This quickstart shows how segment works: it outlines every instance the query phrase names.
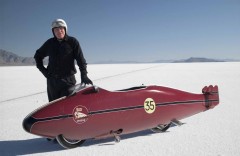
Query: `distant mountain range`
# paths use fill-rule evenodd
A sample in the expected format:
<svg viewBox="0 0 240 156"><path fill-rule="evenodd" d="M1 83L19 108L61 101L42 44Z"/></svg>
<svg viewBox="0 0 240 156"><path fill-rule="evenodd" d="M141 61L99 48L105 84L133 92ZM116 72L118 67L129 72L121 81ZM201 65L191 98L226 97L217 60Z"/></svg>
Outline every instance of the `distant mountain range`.
<svg viewBox="0 0 240 156"><path fill-rule="evenodd" d="M223 60L212 59L206 58L200 58L192 57L187 59L181 60L177 60L172 63L185 63L200 62L227 62Z"/></svg>
<svg viewBox="0 0 240 156"><path fill-rule="evenodd" d="M32 57L25 57L19 56L11 52L5 51L7 50L0 49L0 66L29 66L37 64L35 63L35 59ZM44 64L47 64L47 60L48 59L44 60Z"/></svg>
<svg viewBox="0 0 240 156"><path fill-rule="evenodd" d="M34 65L35 63L35 62L34 58L30 57L22 57L15 54L11 52L10 52L0 49L0 65L2 66L19 65Z"/></svg>
<svg viewBox="0 0 240 156"><path fill-rule="evenodd" d="M35 65L35 59L32 57L25 57L19 56L11 52L5 51L7 50L0 49L0 66L28 66ZM93 62L93 64L111 64L118 63L116 64L133 63L184 63L203 62L239 62L240 60L227 59L219 60L215 59L203 58L191 57L191 58L180 60L158 60L151 62L145 62L127 61L111 61ZM43 64L47 64L48 60L49 59L45 59Z"/></svg>

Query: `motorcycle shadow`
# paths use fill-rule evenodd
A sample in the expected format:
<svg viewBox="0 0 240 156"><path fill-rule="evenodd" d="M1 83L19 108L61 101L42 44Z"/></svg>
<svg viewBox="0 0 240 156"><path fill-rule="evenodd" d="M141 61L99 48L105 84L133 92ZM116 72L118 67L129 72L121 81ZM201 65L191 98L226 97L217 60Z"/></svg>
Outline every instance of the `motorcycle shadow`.
<svg viewBox="0 0 240 156"><path fill-rule="evenodd" d="M21 140L14 140L0 141L0 155L28 155L40 153L50 152L64 150L62 147L57 144L54 144L47 141L46 138L33 138L35 139ZM52 144L51 146L49 145Z"/></svg>
<svg viewBox="0 0 240 156"><path fill-rule="evenodd" d="M0 141L0 155L28 155L40 153L53 152L64 150L57 142L51 141L47 141L46 138L32 138L34 139L22 140L14 140ZM106 146L110 146L116 144L114 141L114 137L110 137L110 138L101 139L97 140L93 139L89 139L83 144L78 148L84 147L93 146L91 145ZM155 133L150 130L146 130L142 131L129 134L122 135L120 136L122 140L123 140L144 136L148 136L156 134L160 134L159 133Z"/></svg>

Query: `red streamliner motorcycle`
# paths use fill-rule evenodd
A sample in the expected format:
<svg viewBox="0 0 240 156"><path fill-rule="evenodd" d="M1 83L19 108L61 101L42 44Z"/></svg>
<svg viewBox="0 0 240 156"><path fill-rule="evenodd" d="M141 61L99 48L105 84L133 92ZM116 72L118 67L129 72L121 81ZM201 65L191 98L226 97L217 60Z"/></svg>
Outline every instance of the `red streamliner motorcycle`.
<svg viewBox="0 0 240 156"><path fill-rule="evenodd" d="M205 86L202 90L202 94L196 94L161 86L141 86L115 91L109 91L96 86L88 86L76 85L73 93L69 96L60 98L37 109L28 115L23 121L23 128L28 132L37 135L58 140L59 144L65 148L74 148L79 146L87 139L97 139L110 137L114 137L116 142L120 142L120 135L132 133L148 129L150 129L154 132L165 132L172 124L177 125L181 125L180 120L215 107L219 102L218 86Z"/></svg>

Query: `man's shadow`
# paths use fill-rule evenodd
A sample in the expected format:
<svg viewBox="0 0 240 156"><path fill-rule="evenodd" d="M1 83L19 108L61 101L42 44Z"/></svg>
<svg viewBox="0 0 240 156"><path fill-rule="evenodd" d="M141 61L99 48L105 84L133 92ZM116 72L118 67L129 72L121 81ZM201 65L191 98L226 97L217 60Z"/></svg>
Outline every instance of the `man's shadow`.
<svg viewBox="0 0 240 156"><path fill-rule="evenodd" d="M51 152L66 150L57 143L52 141L47 141L46 138L33 138L35 139L21 140L16 140L0 141L0 155L23 155L40 153ZM113 145L115 144L114 140L114 136L110 138L104 139L99 140L89 139L83 144L78 148L91 146L93 145L104 146ZM143 136L148 136L156 134L157 135L162 133L155 133L149 130L145 130L143 131L142 131L130 134L122 135L121 138L122 140Z"/></svg>

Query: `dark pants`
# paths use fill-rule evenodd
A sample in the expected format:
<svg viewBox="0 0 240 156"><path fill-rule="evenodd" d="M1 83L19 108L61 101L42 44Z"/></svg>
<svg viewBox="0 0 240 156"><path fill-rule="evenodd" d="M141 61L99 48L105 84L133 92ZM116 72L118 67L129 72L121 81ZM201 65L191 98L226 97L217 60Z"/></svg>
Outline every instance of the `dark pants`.
<svg viewBox="0 0 240 156"><path fill-rule="evenodd" d="M52 77L47 79L47 90L49 102L57 99L61 97L70 95L72 92L71 88L76 84L76 80L74 75L64 78L58 78Z"/></svg>

